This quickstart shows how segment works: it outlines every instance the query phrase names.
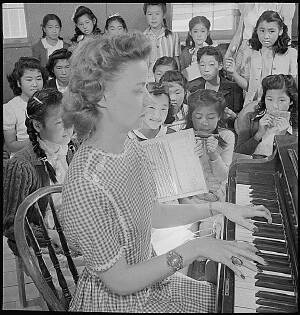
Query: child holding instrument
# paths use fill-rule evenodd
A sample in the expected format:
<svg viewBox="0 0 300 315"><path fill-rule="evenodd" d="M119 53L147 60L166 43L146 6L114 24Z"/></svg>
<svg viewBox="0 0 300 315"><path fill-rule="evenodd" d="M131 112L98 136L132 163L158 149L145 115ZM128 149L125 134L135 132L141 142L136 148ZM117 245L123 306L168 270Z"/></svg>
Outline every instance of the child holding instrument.
<svg viewBox="0 0 300 315"><path fill-rule="evenodd" d="M249 104L249 111L248 106L241 111L238 116L236 127L238 135L237 144L234 152L250 155L254 157L263 157L270 156L273 151L273 141L275 135L297 133L298 123L298 93L295 81L291 75L286 75L281 74L277 75L270 75L264 78L262 82L262 87L263 93L260 102L253 102Z"/></svg>

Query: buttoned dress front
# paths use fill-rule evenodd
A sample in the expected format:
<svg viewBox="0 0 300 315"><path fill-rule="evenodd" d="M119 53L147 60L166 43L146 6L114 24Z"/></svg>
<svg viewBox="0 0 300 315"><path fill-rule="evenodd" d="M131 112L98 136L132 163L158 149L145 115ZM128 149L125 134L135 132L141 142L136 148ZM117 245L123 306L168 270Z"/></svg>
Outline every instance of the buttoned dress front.
<svg viewBox="0 0 300 315"><path fill-rule="evenodd" d="M106 153L99 149L83 144L78 150L68 171L62 194L63 201L62 216L62 222L66 237L81 250L86 262L86 266L79 279L75 294L72 299L69 311L146 312L213 312L215 301L215 286L206 282L200 282L177 273L153 285L131 294L125 295L119 295L110 291L101 280L96 271L105 272L115 264L123 256L129 266L145 262L156 255L151 246L151 213L157 199L155 182L150 163L140 145L135 139L128 139L125 144L123 153L117 154Z"/></svg>

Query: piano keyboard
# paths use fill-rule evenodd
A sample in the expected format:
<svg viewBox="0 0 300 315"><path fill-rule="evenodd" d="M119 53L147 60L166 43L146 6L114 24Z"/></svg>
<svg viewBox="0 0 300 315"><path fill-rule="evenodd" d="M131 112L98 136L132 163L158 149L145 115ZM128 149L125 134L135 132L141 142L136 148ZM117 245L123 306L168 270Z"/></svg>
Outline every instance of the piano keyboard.
<svg viewBox="0 0 300 315"><path fill-rule="evenodd" d="M255 217L253 220L258 228L258 232L252 232L238 225L235 226L235 239L238 240L252 242L262 252L258 254L265 259L268 264L267 266L256 265L261 268L261 272L255 272L244 267L241 267L246 278L244 280L235 275L234 304L234 313L250 313L257 312L261 313L274 312L295 312L296 298L295 296L287 247L283 229L281 216L275 192L271 190L266 192L266 185L258 195L259 189L254 190L248 185L236 184L236 203L241 205L258 204L263 204L271 211L273 220L272 224L268 224L265 219Z"/></svg>

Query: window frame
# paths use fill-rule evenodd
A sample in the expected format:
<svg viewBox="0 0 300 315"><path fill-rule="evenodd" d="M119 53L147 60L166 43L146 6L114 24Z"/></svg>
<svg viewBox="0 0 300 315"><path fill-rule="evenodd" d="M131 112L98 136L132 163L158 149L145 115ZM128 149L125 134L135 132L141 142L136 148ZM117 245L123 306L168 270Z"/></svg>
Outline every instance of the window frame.
<svg viewBox="0 0 300 315"><path fill-rule="evenodd" d="M31 45L28 32L28 23L27 18L28 14L27 9L27 3L23 3L24 12L25 20L25 24L27 33L27 37L19 38L4 38L3 34L2 32L3 42L3 48L25 47L31 46ZM2 9L3 11L3 6Z"/></svg>
<svg viewBox="0 0 300 315"><path fill-rule="evenodd" d="M234 25L233 29L229 30L211 30L210 33L212 40L220 44L226 43L230 43L232 39L235 34L239 24L241 14L239 10L237 9L233 9L234 15L233 13L234 19ZM178 32L180 43L185 46L185 41L188 34L188 30L187 31L176 31L177 34ZM173 23L173 3L171 3L171 26ZM188 25L187 24L187 29L188 29Z"/></svg>

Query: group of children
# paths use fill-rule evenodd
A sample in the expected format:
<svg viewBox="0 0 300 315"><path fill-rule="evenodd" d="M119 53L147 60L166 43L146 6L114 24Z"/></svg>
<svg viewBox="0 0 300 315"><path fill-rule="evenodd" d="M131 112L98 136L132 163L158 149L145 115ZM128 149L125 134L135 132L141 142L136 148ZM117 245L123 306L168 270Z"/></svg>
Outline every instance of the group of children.
<svg viewBox="0 0 300 315"><path fill-rule="evenodd" d="M225 201L225 184L234 152L250 155L254 158L270 156L273 151L273 139L276 134L297 133L297 117L298 95L296 82L297 72L297 51L289 46L288 29L276 11L265 11L258 19L249 43L250 47L244 55L241 68L237 70L233 53L225 61L220 51L210 36L210 21L204 16L193 17L189 23L189 30L185 48L181 50L178 34L168 29L166 21L166 3L144 3L143 10L149 27L143 32L151 43L151 52L147 62L148 70L147 93L144 97L144 113L139 127L129 132L128 137L142 141L193 127L196 138L195 151L202 165L209 193L179 200L180 203L195 203L211 201ZM67 44L60 36L62 25L60 18L54 14L49 14L44 17L42 24L43 36L33 47L33 57L21 57L7 78L15 97L3 106L3 125L5 144L12 156L5 165L5 187L10 187L4 195L4 234L10 239L9 243L14 250L13 223L14 215L21 200L35 190L50 183L62 182L75 147L72 132L63 128L60 107L62 96L68 86L71 69L70 58L81 41L88 37L103 35L97 24L97 18L89 8L80 5L76 10L72 18L75 24L75 33L71 40L72 44ZM109 35L120 35L128 31L125 21L119 14L108 17L105 26L105 32ZM57 236L51 231L54 243ZM20 191L20 196L16 196L15 191ZM98 93L102 93L100 84ZM90 85L87 89L96 87Z"/></svg>

